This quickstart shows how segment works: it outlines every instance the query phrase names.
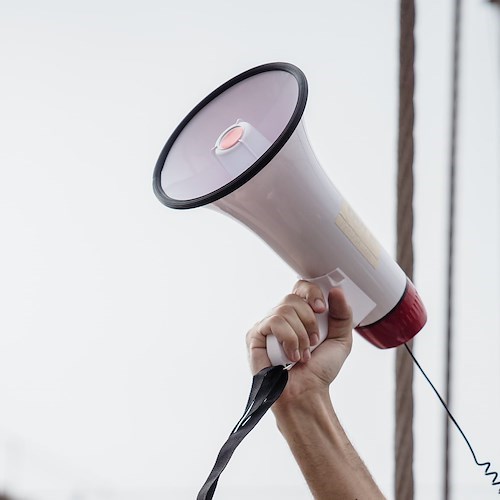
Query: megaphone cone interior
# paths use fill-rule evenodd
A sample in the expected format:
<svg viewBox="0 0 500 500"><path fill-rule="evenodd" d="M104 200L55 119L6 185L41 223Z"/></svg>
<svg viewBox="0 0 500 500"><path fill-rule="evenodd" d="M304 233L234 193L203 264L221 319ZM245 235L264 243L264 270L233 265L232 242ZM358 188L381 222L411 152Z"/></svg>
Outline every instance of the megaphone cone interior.
<svg viewBox="0 0 500 500"><path fill-rule="evenodd" d="M170 208L184 209L207 205L236 219L256 233L288 263L300 277L317 283L326 295L332 286L341 286L353 311L354 325L357 331L374 345L383 348L397 346L412 338L426 323L425 309L411 281L371 234L330 180L318 162L308 140L301 120L307 98L307 82L303 73L295 66L284 63L273 63L254 68L237 76L214 91L191 111L174 132L163 149L154 172L154 192L161 201ZM289 363L275 337L268 336L268 355L274 365ZM327 312L318 318L321 341L327 336Z"/></svg>
<svg viewBox="0 0 500 500"><path fill-rule="evenodd" d="M280 63L261 66L250 70L234 78L213 92L193 109L175 130L162 151L155 170L154 179L155 192L162 202L173 208L191 208L211 203L243 185L269 163L287 141L301 119L307 99L307 82L303 73L297 68L289 64ZM258 142L258 135L266 140L256 151L249 142ZM230 160L220 159L230 155Z"/></svg>

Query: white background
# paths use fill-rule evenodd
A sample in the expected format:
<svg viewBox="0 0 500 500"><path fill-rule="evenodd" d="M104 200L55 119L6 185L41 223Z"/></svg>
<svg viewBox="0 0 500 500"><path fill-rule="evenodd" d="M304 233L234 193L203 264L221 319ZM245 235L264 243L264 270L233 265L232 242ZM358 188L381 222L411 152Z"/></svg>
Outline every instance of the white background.
<svg viewBox="0 0 500 500"><path fill-rule="evenodd" d="M242 411L250 382L244 342L245 332L291 289L295 276L258 238L232 221L208 210L174 211L162 206L152 194L151 179L157 156L175 126L199 100L230 77L264 62L285 61L299 65L310 81L305 120L311 142L326 172L390 253L395 248L395 208L399 13L397 2L283 1L126 1L46 2L0 1L0 228L0 486L18 497L35 500L80 500L193 499L208 474L219 448ZM499 403L500 370L499 265L500 192L500 9L482 0L465 0L458 166L457 264L453 388L453 410L481 460L489 460L500 470ZM452 2L418 1L417 18L415 204L415 281L428 309L429 323L416 339L415 353L436 385L443 391L447 181L451 76ZM332 390L333 401L350 438L388 498L393 498L394 351L379 351L357 336L353 352ZM310 499L303 479L269 414L238 450L221 479L217 499ZM415 373L415 478L417 499L441 499L444 412L423 378ZM496 498L496 490L475 464L459 434L452 430L453 500Z"/></svg>

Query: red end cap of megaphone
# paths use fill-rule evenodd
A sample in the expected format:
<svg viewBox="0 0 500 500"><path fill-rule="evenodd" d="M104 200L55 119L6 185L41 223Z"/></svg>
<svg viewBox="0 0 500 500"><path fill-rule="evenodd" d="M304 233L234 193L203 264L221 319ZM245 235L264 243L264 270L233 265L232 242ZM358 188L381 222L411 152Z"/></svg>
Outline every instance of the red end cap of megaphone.
<svg viewBox="0 0 500 500"><path fill-rule="evenodd" d="M427 320L427 313L415 287L411 281L407 278L407 285L402 297L397 305L387 314L382 318L372 324L364 326L359 326L355 329L358 333L375 346L381 348L389 348L398 346L408 341L416 335L423 327Z"/></svg>

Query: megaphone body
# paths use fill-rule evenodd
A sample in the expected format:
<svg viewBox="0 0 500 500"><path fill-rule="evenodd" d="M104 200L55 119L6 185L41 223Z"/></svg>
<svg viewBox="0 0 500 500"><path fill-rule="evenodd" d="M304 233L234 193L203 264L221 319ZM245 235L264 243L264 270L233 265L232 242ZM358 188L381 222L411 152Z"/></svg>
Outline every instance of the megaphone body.
<svg viewBox="0 0 500 500"><path fill-rule="evenodd" d="M310 145L301 119L307 96L307 82L302 72L294 66L282 62L257 67L239 75L220 87L199 104L181 123L165 146L155 168L154 189L160 201L173 208L191 208L204 205L234 218L257 234L302 278L318 284L326 297L331 287L341 287L353 312L354 328L377 348L395 347L409 340L422 328L426 321L425 309L411 281L378 242L333 184L320 165ZM276 337L267 336L267 351L273 365L290 363ZM327 312L318 317L320 342L327 336Z"/></svg>

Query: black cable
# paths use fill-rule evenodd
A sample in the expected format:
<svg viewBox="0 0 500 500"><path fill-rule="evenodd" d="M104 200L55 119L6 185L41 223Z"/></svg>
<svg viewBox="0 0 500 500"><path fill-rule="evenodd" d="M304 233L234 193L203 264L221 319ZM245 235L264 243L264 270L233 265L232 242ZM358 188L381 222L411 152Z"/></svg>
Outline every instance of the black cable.
<svg viewBox="0 0 500 500"><path fill-rule="evenodd" d="M498 473L494 471L489 471L492 463L488 462L480 463L477 458L475 453L468 439L454 417L449 410L445 402L416 359L411 350L405 342L405 347L412 358L415 364L423 375L439 399L441 403L445 409L449 417L456 427L464 439L470 450L475 462L478 466L482 467L486 466L485 473L486 476L493 476L492 481L492 485L496 486L500 485L500 480L498 480ZM497 493L500 494L500 488Z"/></svg>

